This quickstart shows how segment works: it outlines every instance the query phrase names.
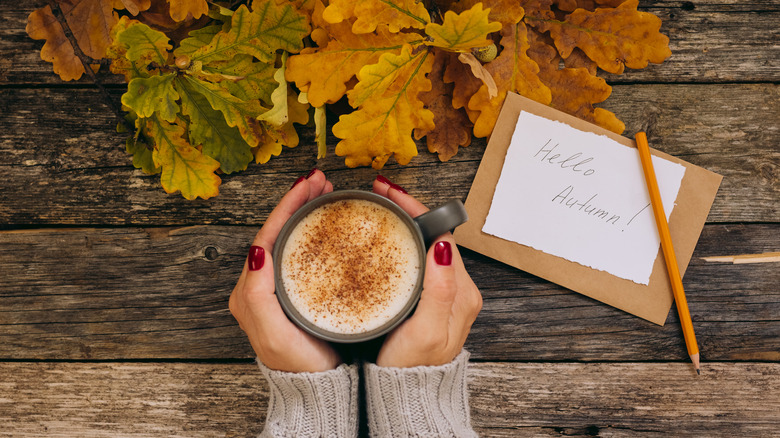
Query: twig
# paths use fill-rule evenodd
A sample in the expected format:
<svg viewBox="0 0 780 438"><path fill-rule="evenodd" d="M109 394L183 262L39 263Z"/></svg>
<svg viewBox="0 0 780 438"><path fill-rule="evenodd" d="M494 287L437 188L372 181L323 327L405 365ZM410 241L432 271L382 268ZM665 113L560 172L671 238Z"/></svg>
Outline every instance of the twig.
<svg viewBox="0 0 780 438"><path fill-rule="evenodd" d="M84 54L79 45L68 24L64 14L56 0L47 0L47 3L50 7L54 16L61 26L66 37L73 48L75 56L79 58L86 73L92 80L106 100L120 123L130 132L133 129L127 125L125 121L124 115L120 107L118 107L106 89L99 81L90 65L97 63L103 64L102 60L96 60Z"/></svg>

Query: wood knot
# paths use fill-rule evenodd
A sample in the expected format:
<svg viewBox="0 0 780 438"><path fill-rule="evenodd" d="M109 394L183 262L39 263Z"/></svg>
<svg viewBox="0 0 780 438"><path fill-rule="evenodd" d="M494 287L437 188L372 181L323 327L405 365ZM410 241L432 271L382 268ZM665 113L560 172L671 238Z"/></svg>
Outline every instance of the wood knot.
<svg viewBox="0 0 780 438"><path fill-rule="evenodd" d="M210 246L205 248L204 253L205 258L210 261L216 260L218 258L219 254L218 250L214 247Z"/></svg>

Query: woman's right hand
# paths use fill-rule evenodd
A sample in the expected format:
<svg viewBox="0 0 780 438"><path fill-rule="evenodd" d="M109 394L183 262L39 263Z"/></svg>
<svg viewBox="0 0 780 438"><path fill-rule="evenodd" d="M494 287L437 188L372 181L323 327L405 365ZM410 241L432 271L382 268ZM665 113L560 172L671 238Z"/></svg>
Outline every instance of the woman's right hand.
<svg viewBox="0 0 780 438"><path fill-rule="evenodd" d="M385 367L406 367L442 365L451 362L462 350L471 327L482 307L482 299L481 294L466 270L451 233L446 233L435 240L428 252L422 294L414 314L389 334L386 338L378 354L376 364ZM373 191L388 198L400 206L413 217L419 216L429 210L425 206L390 181L380 177L373 183Z"/></svg>

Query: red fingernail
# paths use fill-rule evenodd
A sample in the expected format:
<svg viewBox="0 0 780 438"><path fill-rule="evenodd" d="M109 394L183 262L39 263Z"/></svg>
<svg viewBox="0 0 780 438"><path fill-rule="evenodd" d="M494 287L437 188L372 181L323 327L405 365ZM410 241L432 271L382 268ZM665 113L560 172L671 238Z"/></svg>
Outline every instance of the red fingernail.
<svg viewBox="0 0 780 438"><path fill-rule="evenodd" d="M265 252L262 247L253 245L250 248L248 259L248 266L251 271L256 271L262 268L264 264Z"/></svg>
<svg viewBox="0 0 780 438"><path fill-rule="evenodd" d="M376 180L377 181L384 184L391 186L395 185L387 178L381 175L377 175Z"/></svg>
<svg viewBox="0 0 780 438"><path fill-rule="evenodd" d="M439 241L434 246L434 260L438 265L449 266L452 261L452 251L451 244L446 241Z"/></svg>
<svg viewBox="0 0 780 438"><path fill-rule="evenodd" d="M391 184L391 188L396 190L404 194L408 194L408 192L404 189L396 184Z"/></svg>
<svg viewBox="0 0 780 438"><path fill-rule="evenodd" d="M306 176L305 178L308 179L316 173L318 169L315 166Z"/></svg>
<svg viewBox="0 0 780 438"><path fill-rule="evenodd" d="M307 178L304 176L302 176L295 180L295 181L291 187L291 189L295 187L295 186Z"/></svg>

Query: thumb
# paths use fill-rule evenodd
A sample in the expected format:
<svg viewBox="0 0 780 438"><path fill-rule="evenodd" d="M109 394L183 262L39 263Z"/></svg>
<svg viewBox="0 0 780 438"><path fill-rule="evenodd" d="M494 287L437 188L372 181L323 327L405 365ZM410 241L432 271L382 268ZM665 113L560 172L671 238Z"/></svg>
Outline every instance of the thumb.
<svg viewBox="0 0 780 438"><path fill-rule="evenodd" d="M437 328L446 328L450 319L457 288L455 270L452 264L452 237L448 235L437 240L428 252L422 294L415 315L421 319Z"/></svg>

